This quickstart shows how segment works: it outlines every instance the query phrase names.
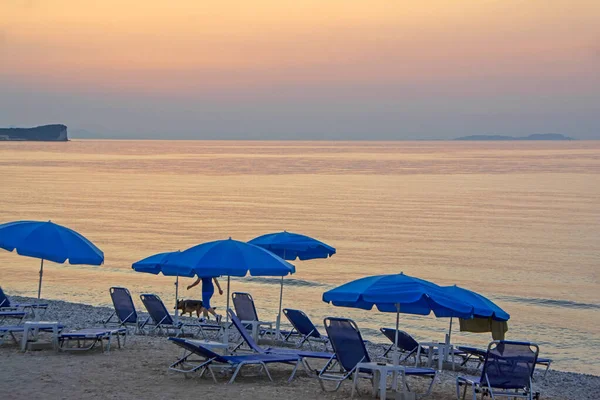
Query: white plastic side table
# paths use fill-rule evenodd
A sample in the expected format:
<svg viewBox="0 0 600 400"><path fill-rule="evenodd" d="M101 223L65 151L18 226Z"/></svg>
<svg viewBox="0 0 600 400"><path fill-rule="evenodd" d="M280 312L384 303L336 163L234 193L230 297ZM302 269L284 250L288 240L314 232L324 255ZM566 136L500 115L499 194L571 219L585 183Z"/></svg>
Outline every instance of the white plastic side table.
<svg viewBox="0 0 600 400"><path fill-rule="evenodd" d="M40 329L52 329L52 341L54 350L58 352L59 324L57 321L29 321L24 323L24 329L21 346L21 350L24 352L27 351L28 342L31 334L33 338L37 338Z"/></svg>
<svg viewBox="0 0 600 400"><path fill-rule="evenodd" d="M272 325L274 325L270 322L258 321L242 321L243 326L244 325L251 325L252 327L252 336L255 341L258 342L259 338L259 328L262 326L267 326L271 331L273 330Z"/></svg>
<svg viewBox="0 0 600 400"><path fill-rule="evenodd" d="M371 370L374 374L373 385L373 394L375 398L378 391L380 399L385 400L387 392L387 376L391 373L393 374L392 381L392 390L398 393L397 386L397 376L398 374L402 375L402 391L404 392L406 385L404 372L405 366L401 365L386 364L382 364L374 362L367 363L358 363L355 372L355 378L353 382L352 395L353 398L357 375L361 369Z"/></svg>
<svg viewBox="0 0 600 400"><path fill-rule="evenodd" d="M438 348L438 369L440 372L443 368L443 363L450 355L452 359L452 369L455 370L455 352L454 345L450 344L446 344L442 342L422 342L419 347L416 359L418 360L420 355L422 347L428 347L428 365L430 368L433 362L434 349Z"/></svg>

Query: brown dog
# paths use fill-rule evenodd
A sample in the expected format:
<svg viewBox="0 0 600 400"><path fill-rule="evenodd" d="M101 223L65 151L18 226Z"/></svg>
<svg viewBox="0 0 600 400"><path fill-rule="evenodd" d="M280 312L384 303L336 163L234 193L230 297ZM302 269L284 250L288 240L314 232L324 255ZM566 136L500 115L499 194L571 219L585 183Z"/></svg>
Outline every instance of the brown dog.
<svg viewBox="0 0 600 400"><path fill-rule="evenodd" d="M177 305L177 309L180 310L182 315L189 313L189 316L192 317L192 314L195 310L197 317L199 317L203 307L202 301L198 300L178 300Z"/></svg>

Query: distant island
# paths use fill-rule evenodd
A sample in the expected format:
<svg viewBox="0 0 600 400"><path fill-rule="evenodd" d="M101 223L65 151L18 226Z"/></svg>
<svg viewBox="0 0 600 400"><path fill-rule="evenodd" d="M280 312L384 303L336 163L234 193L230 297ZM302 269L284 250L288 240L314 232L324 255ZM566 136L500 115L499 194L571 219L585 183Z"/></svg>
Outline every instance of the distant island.
<svg viewBox="0 0 600 400"><path fill-rule="evenodd" d="M30 128L0 128L0 141L68 141L67 126L60 124L54 124L50 125L47 125Z"/></svg>
<svg viewBox="0 0 600 400"><path fill-rule="evenodd" d="M561 134L532 134L528 136L520 137L507 136L499 135L475 135L460 137L453 140L474 141L537 141L541 140L552 141L556 141L575 140L574 138L568 137Z"/></svg>

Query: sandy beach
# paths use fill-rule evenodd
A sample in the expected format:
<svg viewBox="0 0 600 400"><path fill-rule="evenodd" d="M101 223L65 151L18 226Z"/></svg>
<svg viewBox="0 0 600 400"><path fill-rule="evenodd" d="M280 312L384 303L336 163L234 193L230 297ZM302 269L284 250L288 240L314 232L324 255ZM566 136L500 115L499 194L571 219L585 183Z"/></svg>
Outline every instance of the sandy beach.
<svg viewBox="0 0 600 400"><path fill-rule="evenodd" d="M103 353L98 349L83 353L56 353L51 350L20 352L17 346L8 341L0 347L0 357L2 368L0 383L0 393L11 393L7 398L22 399L36 397L43 393L46 399L75 399L102 398L123 399L140 398L153 399L176 398L186 399L201 396L223 396L229 398L243 398L266 399L274 398L295 399L341 399L350 397L351 383L345 383L337 393L324 393L316 379L300 369L294 382L286 383L292 368L286 365L269 367L275 382L270 383L265 376L254 376L250 369L232 385L226 385L227 378L217 376L220 382L216 384L207 377L192 376L188 380L181 374L169 371L168 367L180 355L180 349L168 341L165 337L142 335L129 335L125 348L119 349L114 345L110 353ZM535 389L541 393L541 399L595 399L600 391L600 377L596 376L550 370L544 379L540 373L536 373ZM61 301L50 301L50 306L43 319L61 321L70 329L95 326L110 314L111 309ZM455 398L455 379L457 375L477 374L472 364L466 369L459 368L455 371L444 371L439 375L430 398L436 400L449 400ZM370 384L365 379L360 386L362 398L370 398ZM368 350L375 356L382 353L383 344L371 343ZM418 392L423 391L425 383L415 379L410 388ZM32 299L14 297L15 301L27 301Z"/></svg>

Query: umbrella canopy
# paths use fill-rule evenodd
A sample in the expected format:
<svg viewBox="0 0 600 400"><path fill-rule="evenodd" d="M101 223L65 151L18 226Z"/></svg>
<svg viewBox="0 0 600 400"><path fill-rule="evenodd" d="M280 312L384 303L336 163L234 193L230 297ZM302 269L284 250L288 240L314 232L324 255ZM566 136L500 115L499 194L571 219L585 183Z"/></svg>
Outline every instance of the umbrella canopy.
<svg viewBox="0 0 600 400"><path fill-rule="evenodd" d="M166 276L176 276L193 277L195 274L188 268L183 267L179 268L176 266L170 266L165 269L163 268L171 257L180 253L178 250L174 252L167 252L155 254L136 262L132 264L132 268L137 272L143 272L157 275L157 274L161 273Z"/></svg>
<svg viewBox="0 0 600 400"><path fill-rule="evenodd" d="M441 288L455 298L473 306L473 316L476 317L491 318L498 321L507 321L510 319L510 315L490 300L482 295L478 293L463 288L456 285Z"/></svg>
<svg viewBox="0 0 600 400"><path fill-rule="evenodd" d="M142 272L157 275L161 273L166 276L176 276L175 285L175 317L178 317L178 310L177 306L178 300L178 296L179 276L190 277L194 276L190 269L186 268L177 268L176 266L172 266L164 270L163 267L171 257L180 253L179 250L175 252L167 252L155 254L136 262L132 264L132 268L137 272Z"/></svg>
<svg viewBox="0 0 600 400"><path fill-rule="evenodd" d="M398 363L398 342L399 314L404 313L422 315L428 315L432 312L438 317L452 317L471 318L473 314L473 307L453 297L442 288L434 283L400 273L393 275L381 275L362 278L345 284L324 293L323 301L338 306L357 308L369 310L376 306L379 311L396 313L396 330L394 358L394 363Z"/></svg>
<svg viewBox="0 0 600 400"><path fill-rule="evenodd" d="M0 248L10 251L16 250L19 255L37 258L41 259L38 290L38 298L40 298L43 273L43 261L47 260L62 264L67 261L71 264L101 265L104 260L104 253L84 236L75 231L52 222L28 221L16 221L0 225Z"/></svg>
<svg viewBox="0 0 600 400"><path fill-rule="evenodd" d="M352 281L324 293L323 301L338 306L357 308L369 310L376 306L379 311L386 312L397 312L398 305L401 313L424 315L428 315L432 312L438 317L452 317L471 318L473 314L473 306L454 297L449 293L444 291L443 288L431 282L399 273L401 274L371 276Z"/></svg>
<svg viewBox="0 0 600 400"><path fill-rule="evenodd" d="M258 246L229 238L229 239L204 243L190 248L178 254L171 256L162 267L162 271L169 271L169 268L185 268L191 273L200 277L214 277L224 275L228 276L227 293L227 309L229 308L230 276L244 277L249 273L253 276L285 276L295 272L294 266L276 255ZM224 342L228 341L227 328L224 335Z"/></svg>
<svg viewBox="0 0 600 400"><path fill-rule="evenodd" d="M63 263L67 261L71 264L101 265L104 260L104 253L84 236L75 231L52 222L28 221L16 221L0 225L0 247L9 251L16 250L19 255L27 256L52 261L58 263Z"/></svg>
<svg viewBox="0 0 600 400"><path fill-rule="evenodd" d="M286 260L296 260L294 259L306 260L322 258L328 258L336 253L336 249L320 241L305 235L283 231L284 232L271 233L260 236L253 239L248 242L268 250Z"/></svg>
<svg viewBox="0 0 600 400"><path fill-rule="evenodd" d="M262 248L257 246L229 238L229 239L204 243L190 248L170 257L162 267L163 272L172 273L172 268L185 270L200 277L214 277L223 275L243 277L249 273L253 276L285 276L295 272L295 267L277 256Z"/></svg>
<svg viewBox="0 0 600 400"><path fill-rule="evenodd" d="M280 232L267 234L255 238L247 242L261 247L269 251L286 260L294 260L298 258L301 260L306 260L324 258L328 258L336 253L336 249L320 241L305 235L284 231ZM276 337L280 337L281 314L282 310L283 282L283 276L281 280L280 293L279 310L276 325Z"/></svg>

